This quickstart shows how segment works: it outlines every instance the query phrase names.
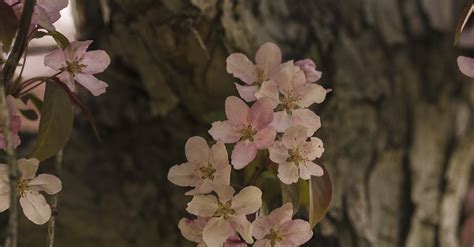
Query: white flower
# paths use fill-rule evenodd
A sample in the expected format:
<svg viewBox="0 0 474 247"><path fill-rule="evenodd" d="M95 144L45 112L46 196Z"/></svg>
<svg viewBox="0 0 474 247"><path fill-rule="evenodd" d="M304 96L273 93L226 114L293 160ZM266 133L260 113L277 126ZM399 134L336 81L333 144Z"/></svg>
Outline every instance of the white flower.
<svg viewBox="0 0 474 247"><path fill-rule="evenodd" d="M185 146L185 152L188 162L174 166L169 171L168 176L168 180L177 185L181 186L194 187L194 189L186 193L187 195L202 194L206 194L211 192L221 186L229 185L230 179L231 167L228 160L228 155L225 146L222 142L218 142L210 148L203 137L190 137Z"/></svg>
<svg viewBox="0 0 474 247"><path fill-rule="evenodd" d="M261 198L262 194L261 190L254 186L247 186L234 196L235 190L228 185L217 190L218 198L213 195L196 195L188 205L187 210L188 212L197 216L210 218L203 230L203 241L210 247L219 247L231 236L237 233L249 244L253 243L251 224L245 216L256 212L260 209L262 202Z"/></svg>
<svg viewBox="0 0 474 247"><path fill-rule="evenodd" d="M44 196L39 192L45 192L50 195L54 195L62 190L62 184L59 178L53 175L45 174L36 175L39 164L39 160L33 158L31 159L21 159L17 161L18 165L18 169L21 175L17 185L17 188L20 204L26 217L34 223L39 225L47 223L51 216L51 209ZM8 172L8 168L5 164L0 164L0 202L0 212L4 211L9 208L10 205L2 202L10 199L10 192Z"/></svg>

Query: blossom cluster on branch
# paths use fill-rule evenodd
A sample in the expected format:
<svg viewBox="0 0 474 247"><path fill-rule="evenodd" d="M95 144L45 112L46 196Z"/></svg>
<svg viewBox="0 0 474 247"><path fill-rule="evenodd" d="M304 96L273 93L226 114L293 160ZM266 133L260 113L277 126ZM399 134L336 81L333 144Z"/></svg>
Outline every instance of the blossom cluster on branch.
<svg viewBox="0 0 474 247"><path fill-rule="evenodd" d="M187 162L174 166L169 170L168 179L176 185L193 188L185 194L193 197L187 206L187 212L196 217L192 219L184 218L179 222L178 227L185 238L196 243L200 246L246 246L252 244L259 247L268 246L299 246L310 240L313 234L310 223L300 219L292 219L297 210L288 202L266 214L264 209L274 208L274 203L263 199L263 191L255 184L265 171L275 175L281 183L290 185L324 174L323 168L314 162L324 151L322 140L312 135L321 127L320 117L309 108L313 104L323 102L328 91L316 83L321 77L322 73L316 70L315 63L310 59L282 62L282 55L279 47L272 43L266 43L257 50L254 63L242 53L231 54L226 60L228 72L241 81L234 84L241 98L230 96L225 101L225 113L228 120L213 122L209 133L215 141L210 147L205 139L197 136L189 138L185 146ZM247 185L240 179L231 179L233 171L254 171ZM231 149L230 160L225 144ZM239 188L238 194L234 188Z"/></svg>

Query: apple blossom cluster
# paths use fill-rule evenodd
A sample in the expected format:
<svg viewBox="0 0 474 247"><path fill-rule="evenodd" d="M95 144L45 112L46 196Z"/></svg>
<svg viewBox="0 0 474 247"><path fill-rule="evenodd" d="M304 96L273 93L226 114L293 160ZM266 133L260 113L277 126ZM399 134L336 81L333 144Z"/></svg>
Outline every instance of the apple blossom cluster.
<svg viewBox="0 0 474 247"><path fill-rule="evenodd" d="M255 57L255 63L242 53L231 54L227 59L227 72L240 80L235 85L240 97L230 96L225 101L225 112L227 120L214 122L208 132L215 141L210 147L204 137L190 137L184 146L187 162L171 167L168 174L169 181L179 186L193 188L185 194L192 197L186 209L194 218L184 218L179 222L178 227L185 238L202 246L214 247L221 246L246 246L250 243L257 247L270 246L299 246L310 240L313 234L310 224L306 221L292 218L295 213L292 203L287 203L265 215L262 210L262 190L255 185L255 180L242 186L231 181L231 173L254 166L262 169L255 169L254 175L259 176L258 171L266 170L274 173L283 184L293 184L301 180L308 180L313 176L322 176L325 170L313 161L322 156L324 150L322 140L313 136L321 126L320 118L309 107L323 102L328 91L316 83L323 74L316 70L315 63L310 59L282 62L281 50L274 43L266 43L259 48ZM231 149L230 160L225 144ZM237 194L235 188L239 188Z"/></svg>
<svg viewBox="0 0 474 247"><path fill-rule="evenodd" d="M22 70L16 70L21 73L16 75L17 79L5 82L6 102L9 114L10 126L7 132L4 127L4 119L0 119L0 148L6 150L5 136L7 133L11 134L12 147L16 149L21 143L19 133L22 122L21 117L22 112L17 110L17 104L20 104L20 99L24 103L34 99L42 106L37 109L41 114L50 111L48 101L56 101L60 99L48 99L45 94L43 105L42 100L31 93L33 89L45 83L47 88L50 84L59 85L67 99L65 108L72 118L72 104L77 104L77 84L87 89L92 95L97 96L106 92L108 84L98 79L93 75L103 72L110 64L110 58L104 50L87 51L93 41L70 41L56 30L54 23L61 17L60 11L68 6L68 0L37 0L34 7L30 25L26 27L27 38L25 48L32 39L50 36L56 40L59 47L44 57L44 65L53 69L56 73L49 76L40 76L25 80L22 77ZM64 146L57 146L52 152L50 146L37 143L34 152L29 155L29 159L22 158L17 161L18 171L20 176L15 188L10 181L9 171L10 167L5 164L0 164L0 212L6 211L11 206L11 192L14 187L17 192L17 197L26 217L35 224L46 224L52 216L51 208L43 194L55 195L61 191L62 187L61 180L56 176L45 174L36 175L40 162L60 151ZM13 19L21 20L24 7L27 4L25 0L0 0L1 8L12 8L3 12L11 11ZM0 41L0 69L4 72L5 63L13 51L6 50L4 44ZM59 119L48 119L53 123L51 128L68 128L57 124L66 122L58 118L67 118L63 115L58 114L53 116ZM51 143L65 143L69 136L55 136L50 138L58 138L62 140L47 140ZM43 134L41 128L43 119L41 119L38 136ZM28 54L24 54L26 60ZM72 126L72 120L68 123ZM49 151L47 155L42 154Z"/></svg>

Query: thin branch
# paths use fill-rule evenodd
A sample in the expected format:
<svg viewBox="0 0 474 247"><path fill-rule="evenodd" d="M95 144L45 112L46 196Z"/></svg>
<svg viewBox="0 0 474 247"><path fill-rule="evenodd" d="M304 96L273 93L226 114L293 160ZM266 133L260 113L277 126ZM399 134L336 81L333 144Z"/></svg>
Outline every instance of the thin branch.
<svg viewBox="0 0 474 247"><path fill-rule="evenodd" d="M58 212L57 208L58 206L58 194L57 194L53 196L51 203L52 215L49 221L48 226L47 247L54 247L55 236L56 226L56 219ZM63 160L63 151L62 150L56 155L55 164L56 174L59 178L61 175L62 166Z"/></svg>

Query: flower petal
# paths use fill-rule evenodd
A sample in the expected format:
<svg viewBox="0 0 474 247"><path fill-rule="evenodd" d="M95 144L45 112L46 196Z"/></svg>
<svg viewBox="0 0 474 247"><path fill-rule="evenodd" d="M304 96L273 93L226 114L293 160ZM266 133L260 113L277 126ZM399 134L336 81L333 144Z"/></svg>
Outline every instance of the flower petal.
<svg viewBox="0 0 474 247"><path fill-rule="evenodd" d="M211 161L216 168L225 167L229 164L229 162L227 150L223 142L218 141L216 144L212 145L211 150Z"/></svg>
<svg viewBox="0 0 474 247"><path fill-rule="evenodd" d="M75 80L89 91L90 91L92 95L97 96L102 94L106 92L106 88L108 87L108 84L98 79L92 75L81 73L79 73L74 76Z"/></svg>
<svg viewBox="0 0 474 247"><path fill-rule="evenodd" d="M459 56L457 59L458 66L461 72L465 75L471 78L474 78L474 59L472 58L467 57L463 56Z"/></svg>
<svg viewBox="0 0 474 247"><path fill-rule="evenodd" d="M267 76L269 77L275 70L277 68L280 66L282 59L282 55L280 50L278 46L272 43L266 43L263 45L257 50L255 58L256 64L257 64L259 68L263 69Z"/></svg>
<svg viewBox="0 0 474 247"><path fill-rule="evenodd" d="M282 164L286 162L289 157L288 149L285 148L281 142L274 142L269 148L269 156L270 160L278 164Z"/></svg>
<svg viewBox="0 0 474 247"><path fill-rule="evenodd" d="M276 108L278 104L282 103L281 102L279 98L279 91L278 86L276 82L272 80L267 81L263 82L260 88L255 94L256 98L259 99L265 97L269 98L272 102L273 106L273 108Z"/></svg>
<svg viewBox="0 0 474 247"><path fill-rule="evenodd" d="M25 195L20 198L20 205L22 206L23 212L28 219L34 223L40 225L47 223L51 216L51 209L44 196L38 192L34 191L28 191Z"/></svg>
<svg viewBox="0 0 474 247"><path fill-rule="evenodd" d="M310 83L318 81L322 76L322 72L316 70L316 66L314 62L310 59L304 59L295 62L295 65L301 68L304 72L306 79L306 81Z"/></svg>
<svg viewBox="0 0 474 247"><path fill-rule="evenodd" d="M211 151L206 140L203 138L199 136L195 136L188 139L185 145L185 151L186 157L189 162L193 162L210 161L211 155Z"/></svg>
<svg viewBox="0 0 474 247"><path fill-rule="evenodd" d="M257 240L265 238L265 237L269 232L269 231L273 226L268 221L266 216L259 216L253 221L252 226L252 231L253 235Z"/></svg>
<svg viewBox="0 0 474 247"><path fill-rule="evenodd" d="M274 118L271 124L272 128L273 126L277 132L281 133L283 132L292 125L293 125L293 120L291 115L290 115L285 111L277 111L279 112L274 112Z"/></svg>
<svg viewBox="0 0 474 247"><path fill-rule="evenodd" d="M8 192L6 193L0 193L0 212L3 212L9 208L10 204L10 193Z"/></svg>
<svg viewBox="0 0 474 247"><path fill-rule="evenodd" d="M318 165L311 161L306 161L304 164L300 164L299 168L300 174L299 176L303 179L306 180L310 179L311 176L322 176L324 173L323 169Z"/></svg>
<svg viewBox="0 0 474 247"><path fill-rule="evenodd" d="M237 126L246 126L247 124L247 116L249 113L249 108L246 103L239 98L238 98L234 96L231 96L226 98L225 103L225 110L227 118L232 125Z"/></svg>
<svg viewBox="0 0 474 247"><path fill-rule="evenodd" d="M36 175L39 165L40 161L34 158L28 159L22 158L17 161L18 169L21 174L21 178L22 180L33 179Z"/></svg>
<svg viewBox="0 0 474 247"><path fill-rule="evenodd" d="M85 55L86 51L90 45L93 41L92 40L89 40L85 41L74 41L69 44L64 50L66 56L66 60L71 61L80 61L83 57Z"/></svg>
<svg viewBox="0 0 474 247"><path fill-rule="evenodd" d="M275 139L276 135L276 132L274 128L270 126L269 126L257 132L255 136L254 137L254 142L256 147L260 150L268 148L272 143Z"/></svg>
<svg viewBox="0 0 474 247"><path fill-rule="evenodd" d="M82 61L82 64L86 66L82 71L83 73L88 74L95 74L103 72L110 64L111 60L109 56L105 51L101 50L94 50L96 51L92 51L86 52Z"/></svg>
<svg viewBox="0 0 474 247"><path fill-rule="evenodd" d="M208 221L204 218L199 218L192 220L185 218L184 218L179 221L178 226L180 230L183 237L190 241L197 243L199 243L203 242L203 240L202 236L203 230Z"/></svg>
<svg viewBox="0 0 474 247"><path fill-rule="evenodd" d="M313 160L321 157L324 151L323 143L322 140L316 137L312 137L311 140L304 145L302 146L301 150L303 154L306 158L308 160Z"/></svg>
<svg viewBox="0 0 474 247"><path fill-rule="evenodd" d="M233 197L235 193L235 191L233 187L231 186L222 186L218 188L215 191L217 194L221 203L225 203L231 200Z"/></svg>
<svg viewBox="0 0 474 247"><path fill-rule="evenodd" d="M308 128L308 136L312 136L321 126L321 124L320 117L317 115L312 111L308 109L302 108L304 109L298 109L293 111L292 120L293 124L296 125L302 125Z"/></svg>
<svg viewBox="0 0 474 247"><path fill-rule="evenodd" d="M187 162L179 165L176 165L170 168L168 174L168 180L174 184L179 186L186 187L192 187L196 186L196 185L200 179L196 173L196 171L198 167L196 163Z"/></svg>
<svg viewBox="0 0 474 247"><path fill-rule="evenodd" d="M229 222L235 231L237 231L240 235L248 244L252 244L253 243L252 232L252 225L248 220L245 215L241 215L237 216L234 216L230 218Z"/></svg>
<svg viewBox="0 0 474 247"><path fill-rule="evenodd" d="M321 103L325 100L327 92L323 87L317 84L309 84L307 83L300 88L298 93L301 95L301 100L297 101L298 106L299 106L303 108L308 107L311 105L315 103Z"/></svg>
<svg viewBox="0 0 474 247"><path fill-rule="evenodd" d="M236 88L241 98L245 100L247 102L252 102L256 100L257 99L255 95L258 89L258 86L243 86L239 84L235 83Z"/></svg>
<svg viewBox="0 0 474 247"><path fill-rule="evenodd" d="M263 98L259 99L253 104L248 112L248 116L247 118L250 125L254 127L256 130L260 130L266 127L272 122L273 118L273 104L271 100L267 98Z"/></svg>
<svg viewBox="0 0 474 247"><path fill-rule="evenodd" d="M57 71L58 71L68 66L66 64L66 59L64 51L60 49L57 49L55 50L44 57L44 65L49 67Z"/></svg>
<svg viewBox="0 0 474 247"><path fill-rule="evenodd" d="M216 211L218 207L217 203L217 199L215 196L211 195L195 195L191 201L187 204L187 211L192 214L203 217L212 217Z"/></svg>
<svg viewBox="0 0 474 247"><path fill-rule="evenodd" d="M221 247L226 240L231 235L232 229L228 221L223 219L224 218L213 218L209 220L209 221L206 225L203 230L203 237L204 241L208 247Z"/></svg>
<svg viewBox="0 0 474 247"><path fill-rule="evenodd" d="M61 180L57 177L53 175L45 174L40 174L35 178L29 182L28 181L28 186L29 186L31 190L39 191L43 191L47 193L48 194L53 195L61 191L62 189L62 184Z"/></svg>
<svg viewBox="0 0 474 247"><path fill-rule="evenodd" d="M308 131L306 127L302 125L296 125L286 129L282 138L282 144L288 149L293 149L302 147L305 143L305 142L308 138L308 134L307 136Z"/></svg>
<svg viewBox="0 0 474 247"><path fill-rule="evenodd" d="M232 209L234 209L236 215L246 215L254 213L259 210L262 204L262 191L258 187L252 186L248 186L243 189L237 194L236 194L232 200Z"/></svg>
<svg viewBox="0 0 474 247"><path fill-rule="evenodd" d="M270 240L266 239L261 239L257 241L253 244L253 247L273 247Z"/></svg>
<svg viewBox="0 0 474 247"><path fill-rule="evenodd" d="M293 220L285 222L280 228L280 230L285 240L297 246L302 245L311 239L313 233L310 226L308 222L304 221L305 220L295 219L297 220Z"/></svg>
<svg viewBox="0 0 474 247"><path fill-rule="evenodd" d="M76 90L76 84L74 78L74 76L70 73L66 71L60 73L57 77L60 81L67 85L70 90L70 91L75 92Z"/></svg>
<svg viewBox="0 0 474 247"><path fill-rule="evenodd" d="M240 132L233 126L231 125L229 121L218 121L213 123L211 128L208 132L213 138L214 140L223 142L224 143L233 143L238 142L241 136Z"/></svg>
<svg viewBox="0 0 474 247"><path fill-rule="evenodd" d="M293 213L293 207L292 203L286 203L279 208L274 209L267 217L269 224L274 227L279 226L285 222L289 221L292 219Z"/></svg>
<svg viewBox="0 0 474 247"><path fill-rule="evenodd" d="M286 184L290 184L298 182L299 176L298 171L298 167L292 163L283 163L285 164L280 164L278 167L278 177L282 182Z"/></svg>
<svg viewBox="0 0 474 247"><path fill-rule="evenodd" d="M232 164L234 168L238 170L243 168L249 164L249 163L255 159L257 152L257 148L253 142L247 141L239 141L235 146L231 156Z"/></svg>
<svg viewBox="0 0 474 247"><path fill-rule="evenodd" d="M229 56L226 60L226 64L227 64L226 68L228 73L231 73L234 77L238 78L249 85L253 84L256 80L256 76L255 67L254 65L244 54L240 53L234 53Z"/></svg>

